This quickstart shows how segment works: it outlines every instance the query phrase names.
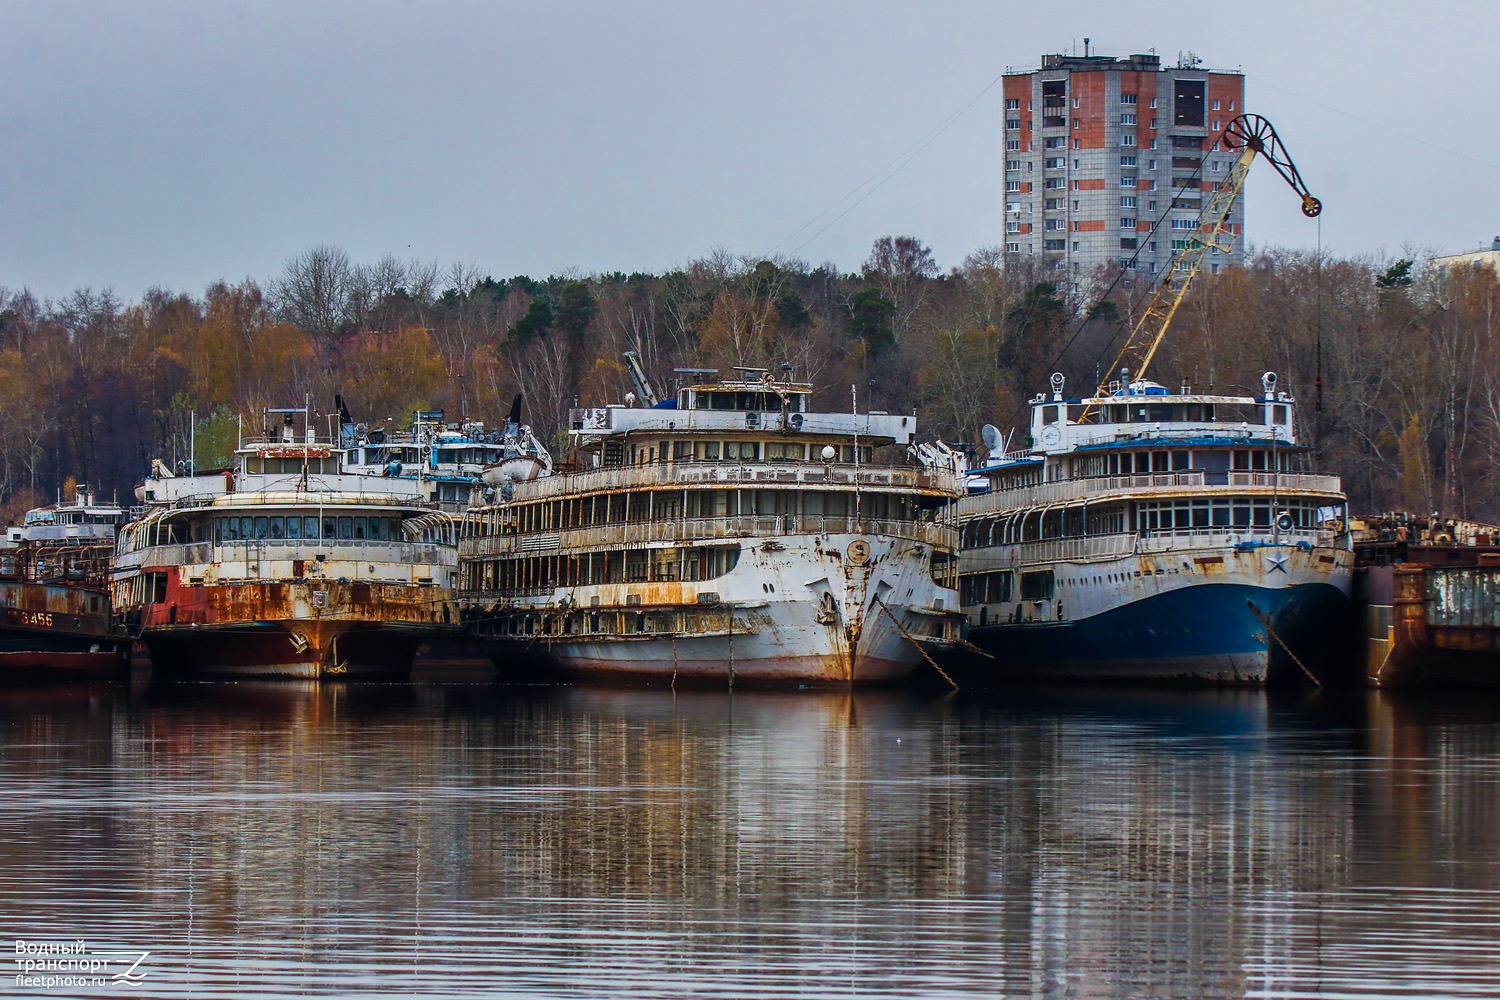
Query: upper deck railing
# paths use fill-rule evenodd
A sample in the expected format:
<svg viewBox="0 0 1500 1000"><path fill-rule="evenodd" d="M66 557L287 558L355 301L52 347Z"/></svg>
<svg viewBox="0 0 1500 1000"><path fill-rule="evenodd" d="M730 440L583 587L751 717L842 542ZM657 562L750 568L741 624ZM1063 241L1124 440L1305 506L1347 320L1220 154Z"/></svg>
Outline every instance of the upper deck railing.
<svg viewBox="0 0 1500 1000"><path fill-rule="evenodd" d="M463 537L459 544L461 560L523 554L548 555L614 549L650 543L709 541L720 539L772 539L791 534L861 534L897 537L952 550L958 546L957 528L944 523L881 518L861 518L808 515L756 515L617 523L578 528Z"/></svg>
<svg viewBox="0 0 1500 1000"><path fill-rule="evenodd" d="M1242 471L1210 472L1203 470L1184 470L1178 472L1086 478L1031 485L967 496L957 503L957 513L961 516L1090 498L1124 498L1154 493L1199 492L1219 494L1238 490L1271 491L1287 494L1341 496L1341 484L1338 476L1298 473L1279 473L1268 471Z"/></svg>
<svg viewBox="0 0 1500 1000"><path fill-rule="evenodd" d="M680 460L673 461L614 466L549 476L518 485L515 500L520 501L554 498L564 495L659 487L706 486L752 486L757 488L796 487L857 487L958 496L958 477L950 471L897 466L780 462L738 463Z"/></svg>

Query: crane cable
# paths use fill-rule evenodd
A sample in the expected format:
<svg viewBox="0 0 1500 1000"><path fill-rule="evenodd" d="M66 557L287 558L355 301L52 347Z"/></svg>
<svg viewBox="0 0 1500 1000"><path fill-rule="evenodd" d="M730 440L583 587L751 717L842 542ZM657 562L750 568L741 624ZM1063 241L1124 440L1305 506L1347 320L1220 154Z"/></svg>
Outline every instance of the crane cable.
<svg viewBox="0 0 1500 1000"><path fill-rule="evenodd" d="M1136 248L1127 265L1122 265L1115 277L1097 301L1096 305L1108 300L1109 296L1134 266L1140 254L1148 245L1172 210L1172 203L1187 189L1196 185L1207 159L1206 154L1193 172L1172 195L1167 207L1161 211L1144 240L1138 239ZM1093 316L1092 311L1081 318L1069 338L1048 367L1055 370ZM1128 329L1122 324L1107 340L1094 360L1096 369L1102 358L1106 356L1121 333ZM1006 420L1012 425L1028 404L1024 397ZM1163 277L1170 274L1180 253L1172 253L1163 272ZM1132 311L1144 298L1144 292L1148 292L1155 286L1153 282L1146 285L1143 293L1129 303ZM1207 152L1211 153L1221 148L1222 135Z"/></svg>

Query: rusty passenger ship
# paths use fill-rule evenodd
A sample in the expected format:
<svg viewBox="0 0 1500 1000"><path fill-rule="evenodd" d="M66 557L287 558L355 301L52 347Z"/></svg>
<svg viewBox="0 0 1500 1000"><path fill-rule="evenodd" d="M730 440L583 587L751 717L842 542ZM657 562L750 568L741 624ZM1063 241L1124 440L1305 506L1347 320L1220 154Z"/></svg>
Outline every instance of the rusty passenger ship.
<svg viewBox="0 0 1500 1000"><path fill-rule="evenodd" d="M121 530L111 578L115 608L127 630L147 644L154 672L171 675L349 678L399 675L407 671L422 640L458 630L457 613L449 603L457 571L452 518L421 496L415 480L341 473L339 452L330 441L317 439L309 409L267 410L283 419L279 429L240 442L232 471L174 477L160 462L139 490L145 512Z"/></svg>
<svg viewBox="0 0 1500 1000"><path fill-rule="evenodd" d="M875 412L827 413L808 410L813 387L746 367L726 381L695 369L696 380L660 402L637 367L638 404L574 409L569 426L583 468L519 483L497 476L498 501L469 511L459 540L463 598L472 628L502 668L520 651L542 652L546 664L567 674L628 680L722 683L868 684L904 679L930 652L959 640L954 530L947 511L958 490L956 455L934 448L913 449L915 417ZM877 447L907 447L918 464L876 463Z"/></svg>

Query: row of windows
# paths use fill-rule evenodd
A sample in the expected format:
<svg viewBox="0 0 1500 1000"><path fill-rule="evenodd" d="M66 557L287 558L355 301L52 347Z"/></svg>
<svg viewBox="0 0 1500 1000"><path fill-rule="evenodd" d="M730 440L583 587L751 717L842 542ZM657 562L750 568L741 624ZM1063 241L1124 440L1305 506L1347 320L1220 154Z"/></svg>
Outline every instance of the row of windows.
<svg viewBox="0 0 1500 1000"><path fill-rule="evenodd" d="M823 457L823 446L779 441L678 441L646 442L633 446L631 452L632 465L671 461L739 462L750 461L802 461L855 463L856 451L854 445L836 445L832 457ZM860 446L857 454L860 462L873 463L874 449L870 446Z"/></svg>
<svg viewBox="0 0 1500 1000"><path fill-rule="evenodd" d="M401 518L370 516L305 516L238 516L214 518L213 523L213 539L215 543L270 539L309 539L393 540L401 538Z"/></svg>
<svg viewBox="0 0 1500 1000"><path fill-rule="evenodd" d="M730 545L601 551L572 556L531 556L509 559L465 562L464 573L467 589L499 592L548 588L612 584L711 580L731 572L738 563L741 547Z"/></svg>
<svg viewBox="0 0 1500 1000"><path fill-rule="evenodd" d="M668 522L702 518L764 516L854 517L857 500L853 491L825 491L802 489L748 489L740 490L664 489L652 491L604 493L570 499L520 503L470 519L464 528L468 534L484 536L589 527L623 523ZM862 490L857 499L860 518L913 521L920 515L914 500L908 496Z"/></svg>
<svg viewBox="0 0 1500 1000"><path fill-rule="evenodd" d="M1119 97L1119 103L1124 106L1138 106L1138 94L1122 93ZM1007 99L1005 103L1005 111L1020 111L1020 99ZM1007 119L1006 128L1020 128L1020 119ZM1221 99L1213 99L1212 104L1212 111L1225 110L1221 106ZM1158 98L1153 97L1148 99L1148 108L1153 109L1158 109ZM1075 97L1072 101L1072 109L1081 109L1081 98ZM1235 101L1230 99L1227 103L1227 110L1235 111ZM1029 99L1026 103L1026 111L1033 111L1033 102ZM1122 115L1122 125L1124 117L1130 117L1133 125L1133 115ZM1047 106L1059 106L1053 104Z"/></svg>
<svg viewBox="0 0 1500 1000"><path fill-rule="evenodd" d="M1041 508L976 519L961 527L961 549L971 549L1052 539L1109 536L1131 533L1150 535L1218 529L1240 531L1275 527L1283 531L1307 531L1317 527L1318 500L1262 497L1251 498L1222 496L1181 500L1143 501L1130 508L1125 504Z"/></svg>

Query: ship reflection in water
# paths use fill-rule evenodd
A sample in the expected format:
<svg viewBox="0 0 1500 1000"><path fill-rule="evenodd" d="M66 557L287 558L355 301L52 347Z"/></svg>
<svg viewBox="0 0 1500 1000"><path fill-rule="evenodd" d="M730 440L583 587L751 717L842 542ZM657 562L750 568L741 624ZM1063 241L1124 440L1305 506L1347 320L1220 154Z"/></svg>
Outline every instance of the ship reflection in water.
<svg viewBox="0 0 1500 1000"><path fill-rule="evenodd" d="M1394 691L1286 702L1260 691L1073 691L931 698L910 692L686 693L429 684L357 685L290 682L9 690L0 709L0 924L12 938L150 951L132 996L336 994L607 997L884 996L1474 996L1500 993L1500 737L1493 704L1414 699Z"/></svg>

